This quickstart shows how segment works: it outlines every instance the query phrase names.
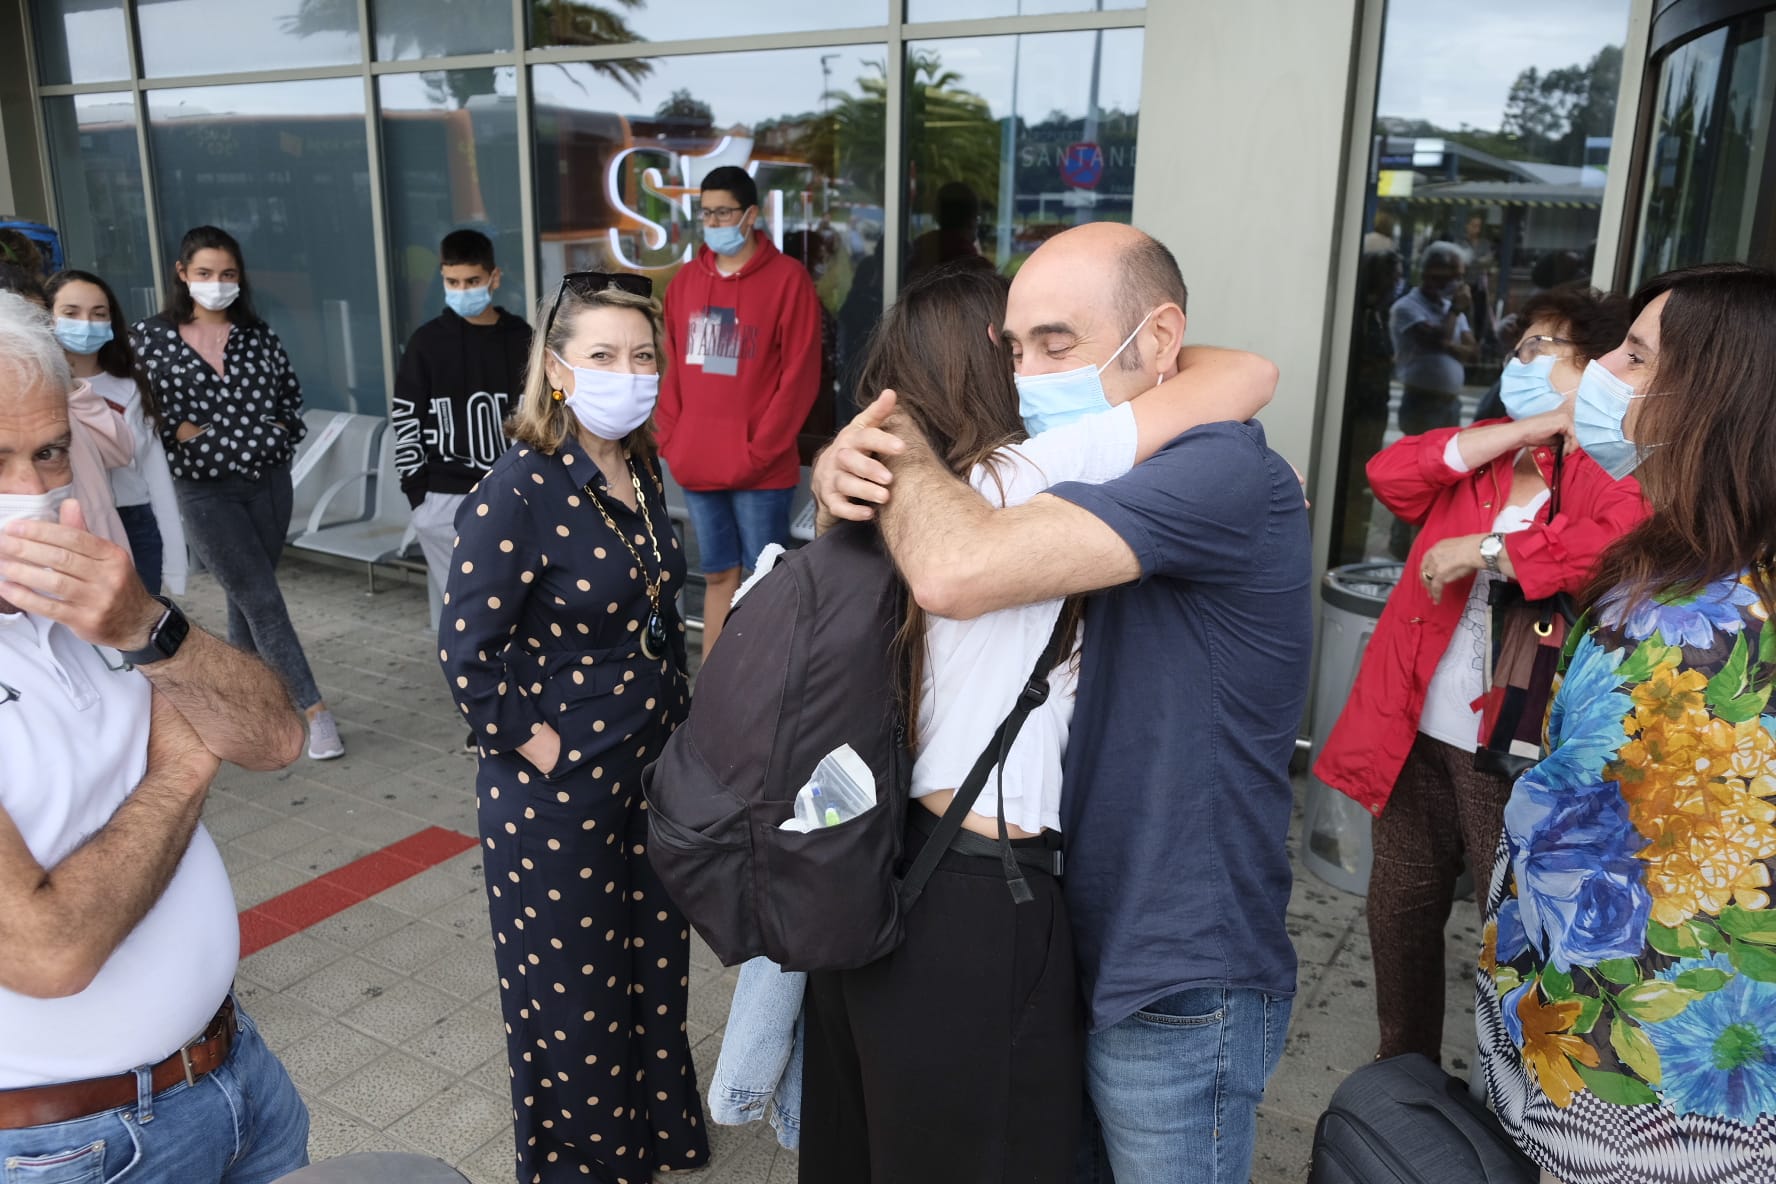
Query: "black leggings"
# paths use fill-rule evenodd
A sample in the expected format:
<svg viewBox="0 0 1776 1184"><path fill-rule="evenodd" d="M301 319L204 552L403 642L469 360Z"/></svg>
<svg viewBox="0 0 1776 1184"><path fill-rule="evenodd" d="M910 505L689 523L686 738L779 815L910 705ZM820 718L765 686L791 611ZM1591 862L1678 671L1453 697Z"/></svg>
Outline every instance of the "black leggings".
<svg viewBox="0 0 1776 1184"><path fill-rule="evenodd" d="M811 974L808 980L799 1180L805 1184L1069 1184L1082 1112L1084 1033L1071 934L1058 879L1026 868L1034 901L1014 904L998 859L947 852L907 921L906 941L890 955L859 970ZM924 837L909 829L908 850L916 852Z"/></svg>

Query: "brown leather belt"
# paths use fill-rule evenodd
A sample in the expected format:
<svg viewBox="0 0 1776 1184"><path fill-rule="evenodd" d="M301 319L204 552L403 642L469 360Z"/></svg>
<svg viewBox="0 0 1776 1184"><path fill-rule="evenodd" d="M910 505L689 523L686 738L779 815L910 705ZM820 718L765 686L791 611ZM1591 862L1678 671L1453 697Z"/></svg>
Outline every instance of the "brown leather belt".
<svg viewBox="0 0 1776 1184"><path fill-rule="evenodd" d="M137 1103L138 1085L134 1071L104 1078L0 1091L0 1130L15 1130L75 1120ZM158 1094L179 1084L191 1084L225 1064L237 1033L234 1001L229 997L201 1035L152 1068L152 1093Z"/></svg>

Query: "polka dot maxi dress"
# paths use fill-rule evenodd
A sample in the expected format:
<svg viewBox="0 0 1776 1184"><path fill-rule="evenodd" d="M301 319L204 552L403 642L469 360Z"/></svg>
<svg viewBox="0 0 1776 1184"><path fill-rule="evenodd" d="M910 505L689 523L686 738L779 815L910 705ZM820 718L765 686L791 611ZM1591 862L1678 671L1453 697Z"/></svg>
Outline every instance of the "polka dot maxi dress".
<svg viewBox="0 0 1776 1184"><path fill-rule="evenodd" d="M440 631L440 660L452 691L481 742L477 811L508 1047L519 1182L593 1180L611 1184L647 1184L653 1172L697 1168L707 1162L707 1140L687 1036L688 928L649 865L641 773L685 714L688 702L683 627L672 606L686 566L652 473L639 469L665 565L662 599L669 639L664 659L648 660L640 649L650 605L634 558L583 489L588 480L602 495L605 483L596 465L571 440L552 456L521 445L508 451L463 503ZM545 722L562 735L562 756L547 778L513 750ZM655 562L642 516L607 494L602 502L648 568Z"/></svg>

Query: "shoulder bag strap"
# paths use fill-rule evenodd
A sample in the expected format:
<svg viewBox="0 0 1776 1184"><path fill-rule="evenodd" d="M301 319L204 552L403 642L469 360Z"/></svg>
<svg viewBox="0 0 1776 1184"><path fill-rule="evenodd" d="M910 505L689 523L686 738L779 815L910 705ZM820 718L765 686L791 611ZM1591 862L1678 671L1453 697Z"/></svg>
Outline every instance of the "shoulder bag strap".
<svg viewBox="0 0 1776 1184"><path fill-rule="evenodd" d="M1003 817L1003 761L1029 714L1044 702L1049 695L1048 674L1064 658L1069 637L1065 627L1066 615L1063 609L1023 691L982 752L901 882L899 893L903 912L912 907L982 791L996 764L999 768L999 829L1002 859L1014 899L1020 903L1035 899L1015 860Z"/></svg>

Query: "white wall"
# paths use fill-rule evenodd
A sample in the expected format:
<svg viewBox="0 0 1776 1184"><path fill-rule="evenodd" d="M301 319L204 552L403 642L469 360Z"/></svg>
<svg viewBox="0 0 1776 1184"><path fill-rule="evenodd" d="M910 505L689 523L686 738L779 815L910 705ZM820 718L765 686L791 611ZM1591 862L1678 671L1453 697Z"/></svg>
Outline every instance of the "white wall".
<svg viewBox="0 0 1776 1184"><path fill-rule="evenodd" d="M1150 0L1144 46L1143 87L1134 211L1136 224L1165 242L1176 253L1190 290L1189 339L1254 349L1276 361L1283 375L1277 398L1263 417L1272 444L1305 472L1313 459L1333 303L1332 290L1360 0Z"/></svg>

